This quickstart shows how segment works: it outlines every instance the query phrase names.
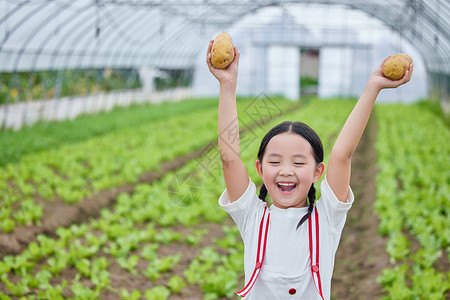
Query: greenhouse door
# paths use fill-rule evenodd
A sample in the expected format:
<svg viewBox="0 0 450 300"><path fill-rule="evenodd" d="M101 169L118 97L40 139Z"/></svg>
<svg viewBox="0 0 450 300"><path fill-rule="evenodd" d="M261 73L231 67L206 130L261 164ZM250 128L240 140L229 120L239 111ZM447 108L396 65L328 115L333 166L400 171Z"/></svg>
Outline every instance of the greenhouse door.
<svg viewBox="0 0 450 300"><path fill-rule="evenodd" d="M300 68L301 72L300 85L301 96L317 95L318 84L319 64L319 49L301 49L301 56L300 60L301 60Z"/></svg>

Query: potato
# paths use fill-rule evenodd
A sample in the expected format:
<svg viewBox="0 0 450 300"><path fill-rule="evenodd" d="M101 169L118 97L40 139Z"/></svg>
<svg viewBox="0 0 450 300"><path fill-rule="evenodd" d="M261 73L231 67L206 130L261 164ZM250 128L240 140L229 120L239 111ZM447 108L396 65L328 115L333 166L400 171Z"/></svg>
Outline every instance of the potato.
<svg viewBox="0 0 450 300"><path fill-rule="evenodd" d="M408 54L398 53L391 57L384 63L383 68L383 74L388 78L392 80L397 80L402 78L412 62L411 58Z"/></svg>
<svg viewBox="0 0 450 300"><path fill-rule="evenodd" d="M211 61L213 66L220 69L226 68L234 59L234 54L235 56L233 44L230 34L223 32L218 35L214 41L211 51Z"/></svg>

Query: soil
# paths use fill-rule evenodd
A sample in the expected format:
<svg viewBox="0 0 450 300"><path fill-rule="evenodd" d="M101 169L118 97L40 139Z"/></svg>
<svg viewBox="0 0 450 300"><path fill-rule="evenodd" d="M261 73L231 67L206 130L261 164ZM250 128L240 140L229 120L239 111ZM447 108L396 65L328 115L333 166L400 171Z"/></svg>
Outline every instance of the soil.
<svg viewBox="0 0 450 300"><path fill-rule="evenodd" d="M114 203L118 195L122 193L133 193L134 189L136 185L130 184L126 184L108 190L104 190L90 197L84 199L80 202L76 204L68 204L60 200L50 201L45 201L37 198L37 202L43 205L43 211L44 217L41 225L20 226L16 227L14 233L4 234L0 234L0 259L7 255L15 255L19 254L26 248L28 244L36 240L37 235L42 234L56 238L55 232L58 227L87 222L90 218L98 216L102 208L111 207ZM166 173L180 168L189 161L201 154L201 149L185 156L181 156L173 161L161 163L160 172L150 171L142 174L139 179L139 183L149 183L161 179Z"/></svg>
<svg viewBox="0 0 450 300"><path fill-rule="evenodd" d="M376 199L375 178L377 172L376 161L377 155L374 146L377 133L377 127L374 116L372 116L356 150L352 158L352 165L351 186L355 196L355 201L347 215L347 219L336 255L335 267L332 282L332 299L378 299L384 296L381 286L376 281L376 277L381 275L382 270L389 266L389 257L385 250L387 239L378 235L378 228L379 220L374 211L374 203Z"/></svg>
<svg viewBox="0 0 450 300"><path fill-rule="evenodd" d="M378 220L375 214L373 205L375 200L376 153L374 148L377 126L372 117L353 157L352 166L353 171L351 185L355 195L355 202L349 212L337 253L334 274L332 282L332 299L379 299L383 294L380 285L376 283L376 277L380 275L382 270L390 264L385 249L386 240L378 235ZM133 193L135 186L127 184L108 191L104 191L75 205L69 205L58 201L45 204L44 211L46 218L41 226L25 226L17 228L13 234L0 234L0 259L5 255L21 253L29 243L36 240L37 234L44 234L55 237L55 229L60 226L69 226L70 224L86 222L92 217L98 216L100 211L103 207L111 207L114 203L117 195L124 192ZM177 275L183 277L183 272L194 258L198 256L202 247L215 245L212 240L225 237L221 225L235 226L233 222L228 216L222 224L204 223L200 226L208 229L208 233L198 246L191 246L181 242L175 242L166 246L161 245L157 252L159 257L180 253L184 256L176 267L154 282L141 275L136 277L122 268L112 259L107 259L112 262L108 269L110 273L111 286L120 290L123 286L130 291L134 289L144 291L159 284L165 284L171 276ZM161 178L166 173L179 168L189 161L200 155L202 150L180 157L174 161L162 164L160 172L149 172L141 176L140 182L150 183ZM203 294L199 286L191 285L182 289L180 293L171 295L169 300L195 300L202 299ZM76 274L75 269L69 268L62 272L55 282L60 282L63 278L71 282ZM101 299L119 299L116 291L103 291ZM148 263L140 262L137 267L138 271L145 270ZM187 233L188 229L178 226L171 230ZM91 285L88 279L85 285ZM67 291L67 296L71 296L71 292Z"/></svg>

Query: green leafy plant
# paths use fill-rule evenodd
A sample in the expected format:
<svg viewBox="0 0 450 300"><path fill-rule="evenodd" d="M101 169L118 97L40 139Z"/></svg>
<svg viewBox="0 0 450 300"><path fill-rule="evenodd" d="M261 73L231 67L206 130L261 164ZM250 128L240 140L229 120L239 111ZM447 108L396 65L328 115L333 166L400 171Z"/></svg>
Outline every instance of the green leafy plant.
<svg viewBox="0 0 450 300"><path fill-rule="evenodd" d="M71 290L74 296L73 300L74 299L97 299L101 291L97 289L93 290L88 287L84 286L81 282L76 282L71 285Z"/></svg>
<svg viewBox="0 0 450 300"><path fill-rule="evenodd" d="M182 289L187 286L187 285L183 278L179 276L172 276L169 280L168 282L168 286L171 292L176 293L180 293L181 289Z"/></svg>
<svg viewBox="0 0 450 300"><path fill-rule="evenodd" d="M138 290L132 290L131 293L126 289L125 288L121 288L119 295L120 298L124 300L137 300L141 299L141 295L142 293Z"/></svg>
<svg viewBox="0 0 450 300"><path fill-rule="evenodd" d="M146 291L144 294L145 299L150 300L164 300L168 299L170 295L170 292L165 286L159 285L155 287Z"/></svg>
<svg viewBox="0 0 450 300"><path fill-rule="evenodd" d="M376 114L379 125L377 144L379 173L377 177L377 199L375 206L381 220L379 233L389 236L387 250L392 262L398 261L407 262L411 266L384 270L380 280L388 295L387 299L443 299L450 289L448 282L449 274L437 271L434 266L445 250L450 246L449 229L450 222L448 216L450 212L448 201L448 176L441 166L449 164L445 155L450 149L446 140L450 138L450 133L442 118L437 118L433 112L428 111L421 105L378 105ZM416 240L419 245L418 250L412 251L410 239ZM407 231L409 238L405 238Z"/></svg>
<svg viewBox="0 0 450 300"><path fill-rule="evenodd" d="M140 257L137 255L132 255L129 257L121 257L117 258L117 262L121 267L125 269L129 272L134 275L138 274L137 270L136 272L136 267L139 261Z"/></svg>

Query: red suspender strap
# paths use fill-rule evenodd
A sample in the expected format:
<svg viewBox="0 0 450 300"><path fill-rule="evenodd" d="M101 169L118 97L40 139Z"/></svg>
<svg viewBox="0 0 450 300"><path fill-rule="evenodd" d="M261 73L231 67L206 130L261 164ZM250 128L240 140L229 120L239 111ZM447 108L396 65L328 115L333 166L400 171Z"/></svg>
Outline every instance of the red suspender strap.
<svg viewBox="0 0 450 300"><path fill-rule="evenodd" d="M319 222L317 208L314 207L314 213L312 213L308 219L309 231L309 247L310 251L311 269L313 280L316 287L322 299L324 299L322 291L320 275L319 268ZM313 242L313 236L315 236L315 245Z"/></svg>
<svg viewBox="0 0 450 300"><path fill-rule="evenodd" d="M265 207L263 215L260 224L258 240L258 249L257 253L255 269L249 281L242 291L238 292L235 292L235 294L242 297L246 296L253 286L261 270L264 259L266 248L267 239L268 231L269 224L270 212L267 212L267 207Z"/></svg>
<svg viewBox="0 0 450 300"><path fill-rule="evenodd" d="M309 231L309 243L311 266L311 270L314 283L322 299L324 299L322 291L319 267L319 219L317 210L315 207L313 212L308 219ZM246 296L253 286L261 270L265 255L270 215L270 212L267 212L267 208L266 206L260 224L258 240L258 248L255 269L249 281L242 291L234 293L237 295L242 297ZM315 243L313 243L313 235L315 238Z"/></svg>

